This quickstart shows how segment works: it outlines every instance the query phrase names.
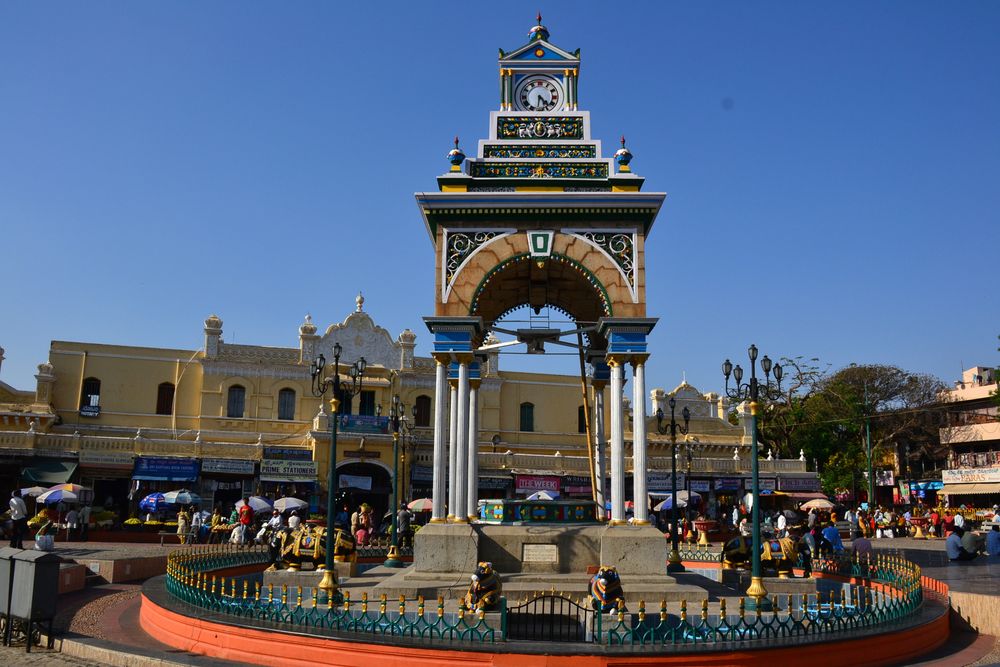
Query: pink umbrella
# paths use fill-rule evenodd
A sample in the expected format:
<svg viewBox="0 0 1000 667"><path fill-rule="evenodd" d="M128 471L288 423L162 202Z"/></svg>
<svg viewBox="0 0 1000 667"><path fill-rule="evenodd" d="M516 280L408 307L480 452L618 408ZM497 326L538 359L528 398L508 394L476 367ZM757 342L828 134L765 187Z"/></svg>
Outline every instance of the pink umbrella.
<svg viewBox="0 0 1000 667"><path fill-rule="evenodd" d="M407 506L410 510L417 512L428 512L433 510L433 503L431 498L420 498L410 502Z"/></svg>

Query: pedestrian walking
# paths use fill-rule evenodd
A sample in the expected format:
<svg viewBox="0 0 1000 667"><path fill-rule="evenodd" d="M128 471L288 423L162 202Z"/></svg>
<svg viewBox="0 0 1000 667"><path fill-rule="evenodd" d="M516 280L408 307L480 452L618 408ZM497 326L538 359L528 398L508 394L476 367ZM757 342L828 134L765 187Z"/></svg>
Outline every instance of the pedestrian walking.
<svg viewBox="0 0 1000 667"><path fill-rule="evenodd" d="M78 529L78 511L74 508L70 508L70 510L66 513L65 518L66 538L67 542L73 541L73 533Z"/></svg>
<svg viewBox="0 0 1000 667"><path fill-rule="evenodd" d="M23 537L27 530L27 511L26 506L19 490L14 490L11 494L11 498L9 502L10 513L13 524L12 536L10 544L11 548L23 549Z"/></svg>
<svg viewBox="0 0 1000 667"><path fill-rule="evenodd" d="M248 543L252 532L252 527L254 520L254 511L249 503L249 497L244 497L242 506L238 510L238 520L239 524L237 527L240 531L240 544L244 544Z"/></svg>
<svg viewBox="0 0 1000 667"><path fill-rule="evenodd" d="M301 523L301 519L298 514L297 510L293 510L290 515L288 522L288 527L290 530L294 530L298 529Z"/></svg>
<svg viewBox="0 0 1000 667"><path fill-rule="evenodd" d="M80 516L80 528L79 533L81 541L86 541L89 534L89 526L91 513L92 509L90 505L86 505L81 509Z"/></svg>
<svg viewBox="0 0 1000 667"><path fill-rule="evenodd" d="M400 547L409 546L411 542L411 523L413 516L405 503L400 503L400 507L397 513L397 524L399 533L398 538L398 544Z"/></svg>

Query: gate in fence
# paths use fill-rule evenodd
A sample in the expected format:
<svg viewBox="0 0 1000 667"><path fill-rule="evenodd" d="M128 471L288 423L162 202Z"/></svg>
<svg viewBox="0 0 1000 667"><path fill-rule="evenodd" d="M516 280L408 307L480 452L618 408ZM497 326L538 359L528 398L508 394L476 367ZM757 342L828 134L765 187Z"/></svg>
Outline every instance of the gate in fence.
<svg viewBox="0 0 1000 667"><path fill-rule="evenodd" d="M511 640L571 642L591 642L594 638L594 625L596 613L592 608L584 606L566 597L553 593L545 593L518 605L508 607L506 637Z"/></svg>

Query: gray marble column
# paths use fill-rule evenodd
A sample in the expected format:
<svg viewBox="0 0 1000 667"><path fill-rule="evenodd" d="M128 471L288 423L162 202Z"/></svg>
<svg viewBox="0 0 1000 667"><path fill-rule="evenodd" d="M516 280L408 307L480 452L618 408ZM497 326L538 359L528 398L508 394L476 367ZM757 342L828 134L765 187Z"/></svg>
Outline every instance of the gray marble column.
<svg viewBox="0 0 1000 667"><path fill-rule="evenodd" d="M633 393L633 475L634 521L638 524L648 524L647 463L646 402L644 376L644 360L639 358L633 361L633 372L634 376Z"/></svg>
<svg viewBox="0 0 1000 667"><path fill-rule="evenodd" d="M467 523L467 515L466 490L468 482L468 445L469 391L469 361L460 361L457 395L457 403L458 407L456 429L457 433L456 446L456 481L453 512L455 516L455 522Z"/></svg>
<svg viewBox="0 0 1000 667"><path fill-rule="evenodd" d="M447 514L448 520L453 520L455 515L456 480L457 426L458 403L457 398L457 385L449 382L450 388L449 396L450 418L448 448L448 481Z"/></svg>
<svg viewBox="0 0 1000 667"><path fill-rule="evenodd" d="M478 454L479 431L478 394L479 380L470 382L469 407L468 453L468 459L466 499L468 520L473 521L478 520L478 481L479 477Z"/></svg>
<svg viewBox="0 0 1000 667"><path fill-rule="evenodd" d="M446 448L446 419L445 410L447 391L447 366L442 360L437 360L435 370L434 439L433 454L432 509L431 522L438 523L445 521L445 482L447 473L446 466L447 457Z"/></svg>
<svg viewBox="0 0 1000 667"><path fill-rule="evenodd" d="M611 379L610 397L611 408L611 525L625 523L624 496L625 473L624 466L623 397L623 364L617 360L609 360Z"/></svg>

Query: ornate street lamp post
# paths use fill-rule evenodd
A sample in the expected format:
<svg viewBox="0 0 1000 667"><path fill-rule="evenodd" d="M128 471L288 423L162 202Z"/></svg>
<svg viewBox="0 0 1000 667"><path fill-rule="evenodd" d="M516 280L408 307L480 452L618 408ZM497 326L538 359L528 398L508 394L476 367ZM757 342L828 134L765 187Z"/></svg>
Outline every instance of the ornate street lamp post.
<svg viewBox="0 0 1000 667"><path fill-rule="evenodd" d="M342 350L340 343L335 343L333 349L334 354L333 375L324 379L322 375L326 366L325 356L321 354L311 363L312 393L320 398L330 391L332 396L330 400L331 414L329 418L331 441L328 470L328 492L324 575L319 585L330 597L337 589L337 581L334 560L334 526L336 511L336 494L338 487L338 480L336 466L337 442L337 428L341 398L350 399L361 391L367 361L362 357L352 365L349 372L350 382L342 381L339 372L339 361Z"/></svg>
<svg viewBox="0 0 1000 667"><path fill-rule="evenodd" d="M762 580L761 569L761 542L759 508L760 504L757 415L760 397L775 399L780 395L780 385L782 370L780 365L774 363L773 370L776 383L775 387L770 386L770 376L772 369L772 362L765 354L760 364L765 376L765 384L761 387L756 376L756 364L758 349L752 344L747 351L751 364L751 376L748 384L742 384L743 370L739 365L733 366L727 358L722 367L726 382L725 390L728 397L736 401L750 400L752 447L751 455L752 477L752 544L751 551L752 561L751 584L746 593L752 599L748 608L766 611L771 609L771 604L767 597L767 592ZM728 385L730 374L737 385L731 389Z"/></svg>
<svg viewBox="0 0 1000 667"><path fill-rule="evenodd" d="M671 448L671 541L672 548L668 560L667 571L671 573L686 571L680 559L678 544L677 495L676 472L676 461L677 449L676 436L678 431L685 436L689 431L690 409L685 406L682 411L684 425L680 426L675 419L676 400L672 396L668 402L670 410L670 421L668 425L662 425L664 414L662 409L658 408L656 413L657 425L657 432L661 435L670 434Z"/></svg>
<svg viewBox="0 0 1000 667"><path fill-rule="evenodd" d="M410 428L406 425L405 412L405 405L401 404L399 395L394 395L392 399L392 405L390 409L390 423L392 428L394 469L393 476L393 485L392 500L390 508L391 516L391 545L387 554L387 558L383 564L387 567L399 568L404 566L399 554L398 522L399 486L399 452L400 432L404 427L408 432Z"/></svg>

